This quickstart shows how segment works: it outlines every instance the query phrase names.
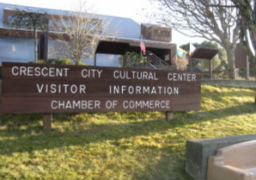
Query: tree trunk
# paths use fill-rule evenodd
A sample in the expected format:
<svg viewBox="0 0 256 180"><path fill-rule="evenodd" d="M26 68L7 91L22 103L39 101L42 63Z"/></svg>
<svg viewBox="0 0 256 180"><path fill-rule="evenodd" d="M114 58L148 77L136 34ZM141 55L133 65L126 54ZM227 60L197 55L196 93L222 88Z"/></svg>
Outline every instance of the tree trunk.
<svg viewBox="0 0 256 180"><path fill-rule="evenodd" d="M75 63L75 65L79 65L80 59L76 58Z"/></svg>
<svg viewBox="0 0 256 180"><path fill-rule="evenodd" d="M34 31L34 58L36 63L38 59L38 53L37 40L37 32L35 28Z"/></svg>
<svg viewBox="0 0 256 180"><path fill-rule="evenodd" d="M256 54L253 58L253 63L254 61L253 65L254 63L254 68L255 78L256 80Z"/></svg>
<svg viewBox="0 0 256 180"><path fill-rule="evenodd" d="M227 53L228 67L228 73L229 79L234 79L236 78L235 65L235 48L233 47L228 47L230 48L225 48Z"/></svg>

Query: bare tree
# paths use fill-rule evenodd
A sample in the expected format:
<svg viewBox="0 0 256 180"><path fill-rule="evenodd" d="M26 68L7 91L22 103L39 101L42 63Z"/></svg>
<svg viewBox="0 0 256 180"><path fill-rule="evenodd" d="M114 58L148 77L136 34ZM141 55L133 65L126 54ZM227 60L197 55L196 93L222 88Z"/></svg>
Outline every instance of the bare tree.
<svg viewBox="0 0 256 180"><path fill-rule="evenodd" d="M61 19L62 24L61 31L62 31L61 36L58 41L63 43L65 48L67 57L69 57L73 62L73 63L77 65L81 60L89 57L93 55L96 50L98 42L99 42L101 35L101 21L98 20L90 17L86 17L82 14L78 13L80 14L78 14L74 16L70 16L62 17L62 21Z"/></svg>
<svg viewBox="0 0 256 180"><path fill-rule="evenodd" d="M54 28L58 31L58 41L65 47L60 51L67 57L71 59L73 63L77 65L82 60L95 55L96 50L99 40L103 39L103 34L102 30L103 26L103 18L98 18L100 17L86 12L87 11L82 4L77 12L76 11L67 15L57 16L52 16L53 24Z"/></svg>
<svg viewBox="0 0 256 180"><path fill-rule="evenodd" d="M229 78L234 79L235 77L235 59L234 54L235 50L239 37L239 33L240 27L238 22L238 18L236 18L237 13L235 8L225 8L232 2L229 0L155 0L160 2L160 7L163 13L164 11L163 22L167 24L179 32L189 36L196 37L200 37L212 41L216 42L222 46L227 52L228 66ZM221 6L215 6L216 4Z"/></svg>
<svg viewBox="0 0 256 180"><path fill-rule="evenodd" d="M36 62L38 59L38 48L37 44L38 35L38 31L46 31L48 27L48 18L46 13L32 12L21 10L16 10L14 14L9 18L7 22L4 23L8 25L9 26L19 28L23 28L27 30L31 30L33 31L34 41L34 58Z"/></svg>
<svg viewBox="0 0 256 180"><path fill-rule="evenodd" d="M255 66L255 74L256 72L256 1L254 0L242 0L244 1L238 0L232 0L232 1L235 5L235 7L239 10L239 14L240 32L240 40L246 48L247 51L250 56L254 58Z"/></svg>
<svg viewBox="0 0 256 180"><path fill-rule="evenodd" d="M254 0L245 0L241 1L237 0L232 0L232 1L235 5L235 6L239 11L240 21L240 29L241 27L240 35L241 43L242 41L249 51L249 54L252 56L256 56L255 54L256 48L256 1Z"/></svg>

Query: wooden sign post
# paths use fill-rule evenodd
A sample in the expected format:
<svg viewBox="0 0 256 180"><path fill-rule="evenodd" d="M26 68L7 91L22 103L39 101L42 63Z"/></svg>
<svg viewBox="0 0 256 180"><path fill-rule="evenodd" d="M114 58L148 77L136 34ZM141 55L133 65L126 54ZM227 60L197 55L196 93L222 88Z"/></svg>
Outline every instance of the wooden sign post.
<svg viewBox="0 0 256 180"><path fill-rule="evenodd" d="M3 73L2 82L3 86L2 93L2 111L5 113L38 113L49 114L53 113L88 112L114 112L155 111L172 112L177 111L200 110L200 105L201 90L200 83L200 74L194 72L155 70L132 69L126 68L114 68L86 66L56 65L25 64L23 63L3 63L2 69Z"/></svg>
<svg viewBox="0 0 256 180"><path fill-rule="evenodd" d="M173 120L174 116L173 112L166 112L166 120L169 121Z"/></svg>
<svg viewBox="0 0 256 180"><path fill-rule="evenodd" d="M44 132L48 133L49 132L51 131L51 126L52 118L52 114L43 114L43 128Z"/></svg>

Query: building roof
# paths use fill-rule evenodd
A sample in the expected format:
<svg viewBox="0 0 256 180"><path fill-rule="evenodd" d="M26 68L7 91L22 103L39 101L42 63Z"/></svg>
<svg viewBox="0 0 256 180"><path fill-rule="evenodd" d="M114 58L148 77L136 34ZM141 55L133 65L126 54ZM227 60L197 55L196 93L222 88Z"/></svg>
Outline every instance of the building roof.
<svg viewBox="0 0 256 180"><path fill-rule="evenodd" d="M122 38L129 38L140 39L140 24L129 18L110 16L108 16L96 14L89 14L96 18L102 19L103 23L102 29L104 34L104 35L108 36L109 35L113 35L113 31L117 37ZM32 7L25 6L19 5L14 5L10 4L0 3L0 28L6 28L3 22L4 9L22 10L26 11L51 14L56 15L70 15L76 13L74 12L61 10L51 9Z"/></svg>

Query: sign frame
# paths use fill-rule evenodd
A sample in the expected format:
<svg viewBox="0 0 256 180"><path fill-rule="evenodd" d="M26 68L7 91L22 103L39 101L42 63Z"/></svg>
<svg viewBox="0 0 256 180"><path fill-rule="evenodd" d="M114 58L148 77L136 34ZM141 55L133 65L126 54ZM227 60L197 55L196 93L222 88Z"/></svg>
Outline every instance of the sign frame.
<svg viewBox="0 0 256 180"><path fill-rule="evenodd" d="M200 109L201 88L201 74L187 71L174 71L143 69L89 66L59 65L38 64L26 63L10 63L4 62L2 65L2 113L59 113L102 112L124 112L165 111L163 112L198 110ZM64 101L67 105L62 105Z"/></svg>

